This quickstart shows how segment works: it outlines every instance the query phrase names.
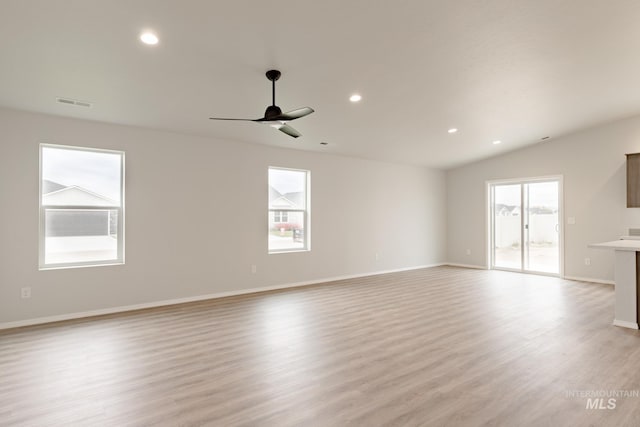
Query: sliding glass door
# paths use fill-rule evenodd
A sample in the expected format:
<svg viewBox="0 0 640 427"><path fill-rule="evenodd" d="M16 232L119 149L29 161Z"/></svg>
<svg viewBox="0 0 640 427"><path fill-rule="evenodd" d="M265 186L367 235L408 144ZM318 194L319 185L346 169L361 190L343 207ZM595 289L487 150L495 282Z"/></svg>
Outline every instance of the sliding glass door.
<svg viewBox="0 0 640 427"><path fill-rule="evenodd" d="M545 179L542 180L519 181L490 184L491 237L491 268L559 275L561 263L560 179Z"/></svg>
<svg viewBox="0 0 640 427"><path fill-rule="evenodd" d="M497 185L493 186L494 199L494 224L493 267L520 270L522 267L522 223L521 219L522 203L522 187L519 183L515 185Z"/></svg>

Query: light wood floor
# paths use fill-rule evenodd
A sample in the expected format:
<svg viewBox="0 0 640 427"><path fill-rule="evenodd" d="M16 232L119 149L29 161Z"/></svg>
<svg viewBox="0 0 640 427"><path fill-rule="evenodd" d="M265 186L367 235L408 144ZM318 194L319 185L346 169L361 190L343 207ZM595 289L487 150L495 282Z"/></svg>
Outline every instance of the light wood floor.
<svg viewBox="0 0 640 427"><path fill-rule="evenodd" d="M428 425L473 426L640 426L640 397L617 398L615 409L586 409L587 398L567 394L575 391L640 390L640 332L612 326L613 287L503 272L440 267L343 281L292 290L251 295L0 332L0 426L14 426L335 426Z"/></svg>

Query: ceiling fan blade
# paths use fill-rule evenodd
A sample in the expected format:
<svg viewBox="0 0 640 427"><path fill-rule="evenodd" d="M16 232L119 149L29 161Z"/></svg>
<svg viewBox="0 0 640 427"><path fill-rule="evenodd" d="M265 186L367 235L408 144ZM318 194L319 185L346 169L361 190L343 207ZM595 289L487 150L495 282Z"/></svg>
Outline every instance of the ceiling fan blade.
<svg viewBox="0 0 640 427"><path fill-rule="evenodd" d="M255 121L257 120L251 119L246 119L228 118L218 118L210 117L209 119L213 120L217 120L234 121Z"/></svg>
<svg viewBox="0 0 640 427"><path fill-rule="evenodd" d="M277 120L288 121L297 119L308 115L314 112L313 108L307 107L296 109L291 111L280 114L276 119Z"/></svg>
<svg viewBox="0 0 640 427"><path fill-rule="evenodd" d="M291 136L295 138L297 138L302 135L296 130L290 126L286 125L279 126L278 129L284 133Z"/></svg>

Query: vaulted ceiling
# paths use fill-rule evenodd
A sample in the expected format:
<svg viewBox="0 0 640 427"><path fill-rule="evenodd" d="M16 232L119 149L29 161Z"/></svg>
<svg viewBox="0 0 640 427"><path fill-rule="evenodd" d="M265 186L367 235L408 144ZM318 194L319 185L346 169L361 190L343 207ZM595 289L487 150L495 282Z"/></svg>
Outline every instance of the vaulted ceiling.
<svg viewBox="0 0 640 427"><path fill-rule="evenodd" d="M640 2L633 0L443 0L439 1L305 0L275 2L190 0L3 0L0 6L0 106L73 117L195 134L230 140L446 168L473 161L612 120L640 113ZM271 93L265 70L279 68L283 74L277 85L277 102L285 111L309 105L317 112L291 124L304 135L297 139L255 123L209 121L210 116L259 118L270 101ZM142 44L138 37L144 29L152 29L161 40L155 47ZM91 109L57 103L57 96L92 102ZM348 101L353 92L363 95L359 104Z"/></svg>

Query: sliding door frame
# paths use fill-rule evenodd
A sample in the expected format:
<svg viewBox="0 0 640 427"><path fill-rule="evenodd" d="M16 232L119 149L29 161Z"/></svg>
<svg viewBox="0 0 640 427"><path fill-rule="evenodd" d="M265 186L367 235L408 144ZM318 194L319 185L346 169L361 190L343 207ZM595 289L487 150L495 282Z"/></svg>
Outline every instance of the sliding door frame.
<svg viewBox="0 0 640 427"><path fill-rule="evenodd" d="M551 175L547 176L529 177L508 179L492 180L486 181L486 226L487 268L521 273L559 277L564 278L564 204L563 175ZM491 188L496 185L521 185L521 202L524 202L524 184L558 181L558 216L559 274L524 270L525 236L525 217L524 206L521 206L521 222L520 226L521 234L521 269L514 269L499 267L494 267L494 239L495 235L494 230L494 193Z"/></svg>

